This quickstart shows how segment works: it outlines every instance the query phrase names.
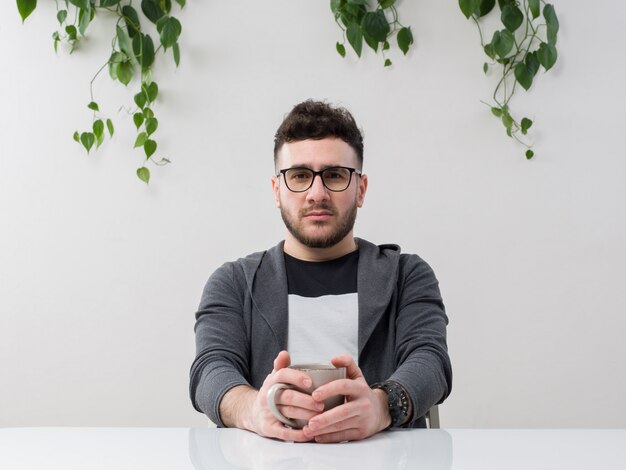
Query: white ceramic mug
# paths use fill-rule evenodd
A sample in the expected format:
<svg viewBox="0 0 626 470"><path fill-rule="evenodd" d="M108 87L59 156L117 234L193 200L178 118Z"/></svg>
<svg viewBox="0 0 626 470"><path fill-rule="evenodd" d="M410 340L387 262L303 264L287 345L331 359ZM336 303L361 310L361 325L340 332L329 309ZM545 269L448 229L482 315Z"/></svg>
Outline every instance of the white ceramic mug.
<svg viewBox="0 0 626 470"><path fill-rule="evenodd" d="M312 394L313 391L319 387L335 380L346 378L346 371L345 367L337 368L331 365L325 364L297 364L289 367L293 369L305 372L312 379L312 385L307 388L298 387L291 384L279 383L274 384L268 391L268 406L273 415L281 422L295 429L302 429L308 422L307 420L286 418L278 409L275 400L276 393L280 390L287 388L297 390L303 393ZM344 403L346 396L340 395L330 397L324 401L324 411L328 410Z"/></svg>

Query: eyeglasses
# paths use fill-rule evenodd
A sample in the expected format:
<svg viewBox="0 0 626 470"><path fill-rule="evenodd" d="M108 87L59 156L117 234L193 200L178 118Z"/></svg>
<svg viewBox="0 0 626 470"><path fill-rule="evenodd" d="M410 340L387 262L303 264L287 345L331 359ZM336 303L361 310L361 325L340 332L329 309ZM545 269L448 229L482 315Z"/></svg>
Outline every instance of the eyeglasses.
<svg viewBox="0 0 626 470"><path fill-rule="evenodd" d="M323 185L329 190L333 192L339 192L344 191L349 187L353 173L360 177L361 172L353 168L337 166L317 171L304 167L296 167L280 170L278 176L282 174L286 185L289 190L293 192L303 192L308 190L312 186L316 176L320 175Z"/></svg>

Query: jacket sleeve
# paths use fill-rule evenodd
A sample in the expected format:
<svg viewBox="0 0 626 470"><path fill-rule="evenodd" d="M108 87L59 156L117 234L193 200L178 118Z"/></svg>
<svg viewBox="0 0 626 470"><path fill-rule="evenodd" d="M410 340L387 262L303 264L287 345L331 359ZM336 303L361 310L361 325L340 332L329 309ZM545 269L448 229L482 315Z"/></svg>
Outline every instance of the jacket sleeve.
<svg viewBox="0 0 626 470"><path fill-rule="evenodd" d="M413 407L412 422L425 415L431 407L444 401L450 393L452 384L452 369L447 349L446 332L448 321L436 277L428 264L416 255L401 255L398 282L398 306L396 320L396 363L398 367L390 378L404 386L412 399Z"/></svg>
<svg viewBox="0 0 626 470"><path fill-rule="evenodd" d="M210 277L204 289L195 324L196 356L190 371L190 397L195 409L204 413L220 427L224 426L219 413L219 406L222 398L227 391L237 385L248 384L249 345L244 318L244 298L246 291L244 276L236 276L237 267L235 263L226 263Z"/></svg>

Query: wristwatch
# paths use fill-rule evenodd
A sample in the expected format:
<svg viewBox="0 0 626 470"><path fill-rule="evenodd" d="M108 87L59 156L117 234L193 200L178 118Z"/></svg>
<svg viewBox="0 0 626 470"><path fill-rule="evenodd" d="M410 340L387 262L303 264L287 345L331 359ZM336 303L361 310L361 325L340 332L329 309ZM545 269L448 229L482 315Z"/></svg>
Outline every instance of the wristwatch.
<svg viewBox="0 0 626 470"><path fill-rule="evenodd" d="M387 393L388 407L392 422L390 427L399 427L407 423L410 419L409 413L412 409L411 402L407 392L400 384L394 381L387 381L383 383L376 383L370 386L373 389L382 389Z"/></svg>

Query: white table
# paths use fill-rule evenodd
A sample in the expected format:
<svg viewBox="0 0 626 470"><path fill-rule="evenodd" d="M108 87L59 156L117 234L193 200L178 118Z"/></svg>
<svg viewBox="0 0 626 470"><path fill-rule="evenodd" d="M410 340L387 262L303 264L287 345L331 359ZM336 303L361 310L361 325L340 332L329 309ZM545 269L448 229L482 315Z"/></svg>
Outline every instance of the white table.
<svg viewBox="0 0 626 470"><path fill-rule="evenodd" d="M381 433L365 441L338 444L288 443L262 438L248 432L232 429L138 428L0 428L0 470L57 469L157 470L254 469L258 470L307 469L389 470L393 469L446 470L452 469L535 470L622 470L626 469L626 430L406 430Z"/></svg>

